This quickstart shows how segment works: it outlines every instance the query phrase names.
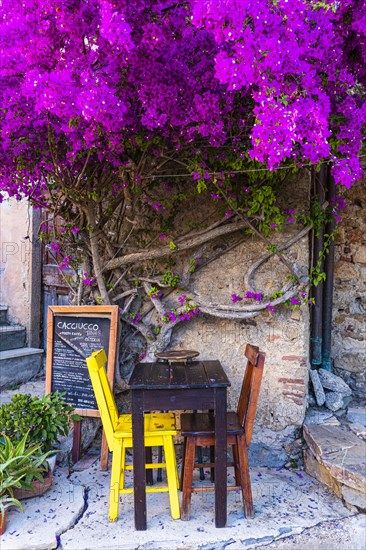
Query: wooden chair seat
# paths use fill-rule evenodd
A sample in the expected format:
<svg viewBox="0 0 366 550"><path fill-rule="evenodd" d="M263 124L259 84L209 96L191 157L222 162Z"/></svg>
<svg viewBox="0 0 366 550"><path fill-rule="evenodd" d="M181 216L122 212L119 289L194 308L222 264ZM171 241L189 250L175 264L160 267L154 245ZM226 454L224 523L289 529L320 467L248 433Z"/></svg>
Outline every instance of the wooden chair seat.
<svg viewBox="0 0 366 550"><path fill-rule="evenodd" d="M185 437L203 435L201 436L214 435L215 429L214 417L209 413L183 413L180 418L181 420L181 435ZM236 412L232 411L227 413L227 434L239 434L244 432L244 430L240 423L240 420Z"/></svg>
<svg viewBox="0 0 366 550"><path fill-rule="evenodd" d="M253 517L253 507L247 451L251 440L264 365L265 355L257 347L247 344L245 354L247 361L243 382L236 412L227 412L227 444L232 446L233 462L227 464L234 467L235 475L235 484L234 489L241 489L244 507L245 517ZM194 412L181 414L181 433L184 438L183 460L181 475L181 488L183 493L182 502L181 519L188 520L190 515L191 498L192 492L214 490L214 487L193 487L193 469L205 466L211 466L211 477L213 481L214 474L215 419L212 414ZM195 447L209 446L211 451L211 462L207 464L195 464Z"/></svg>
<svg viewBox="0 0 366 550"><path fill-rule="evenodd" d="M132 416L128 414L119 415L117 407L108 380L105 368L107 357L103 349L86 359L88 369L109 448L112 453L112 464L109 505L109 521L116 521L118 517L119 502L120 494L133 493L133 487L125 488L125 472L133 469L133 465L126 464L126 449L133 447L132 428ZM174 413L151 413L144 416L145 437L144 441L145 447L149 449L154 446L162 446L164 450L165 462L153 463L146 463L146 469L159 468L166 468L167 476L167 485L160 485L156 487L147 487L145 492L169 492L170 508L173 519L177 519L181 516L178 495L178 475L173 438L176 433Z"/></svg>

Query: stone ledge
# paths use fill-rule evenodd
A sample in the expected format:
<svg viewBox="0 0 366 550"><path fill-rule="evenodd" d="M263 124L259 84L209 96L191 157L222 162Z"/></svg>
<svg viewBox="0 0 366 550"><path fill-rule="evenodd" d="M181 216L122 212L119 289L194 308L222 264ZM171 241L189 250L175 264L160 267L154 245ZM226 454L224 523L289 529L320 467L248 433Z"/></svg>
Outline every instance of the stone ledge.
<svg viewBox="0 0 366 550"><path fill-rule="evenodd" d="M33 355L39 354L43 354L44 349L36 348L18 348L16 349L12 349L1 351L0 352L0 361L3 360Z"/></svg>
<svg viewBox="0 0 366 550"><path fill-rule="evenodd" d="M344 427L308 424L304 426L304 438L310 449L304 452L305 470L311 475L332 489L336 495L343 499L350 505L354 505L366 510L366 443Z"/></svg>
<svg viewBox="0 0 366 550"><path fill-rule="evenodd" d="M0 352L0 387L2 391L7 388L13 387L28 381L39 373L42 366L43 350L35 348L19 348L15 349L10 349Z"/></svg>

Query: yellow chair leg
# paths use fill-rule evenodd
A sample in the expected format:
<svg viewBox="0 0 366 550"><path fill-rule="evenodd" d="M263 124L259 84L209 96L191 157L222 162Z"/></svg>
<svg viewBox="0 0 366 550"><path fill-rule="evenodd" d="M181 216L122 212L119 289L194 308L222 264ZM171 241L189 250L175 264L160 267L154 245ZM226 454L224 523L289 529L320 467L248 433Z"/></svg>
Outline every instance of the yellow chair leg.
<svg viewBox="0 0 366 550"><path fill-rule="evenodd" d="M122 440L121 457L121 464L120 483L120 487L119 485L120 490L124 489L125 485L125 481L126 461L126 447L124 441L125 440Z"/></svg>
<svg viewBox="0 0 366 550"><path fill-rule="evenodd" d="M120 491L120 482L122 459L122 442L115 440L114 444L114 448L112 454L112 462L111 477L110 490L109 513L109 521L114 522L118 519L118 514Z"/></svg>
<svg viewBox="0 0 366 550"><path fill-rule="evenodd" d="M169 492L171 515L173 519L180 519L180 508L178 494L178 483L177 468L175 451L172 436L163 436L164 444L164 448L166 467L167 477Z"/></svg>

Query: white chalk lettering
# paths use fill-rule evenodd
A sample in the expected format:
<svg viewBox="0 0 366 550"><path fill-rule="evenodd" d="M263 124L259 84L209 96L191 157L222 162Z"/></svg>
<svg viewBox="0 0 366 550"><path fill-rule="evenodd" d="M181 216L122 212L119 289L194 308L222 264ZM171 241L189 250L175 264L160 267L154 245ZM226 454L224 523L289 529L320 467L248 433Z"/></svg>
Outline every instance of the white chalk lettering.
<svg viewBox="0 0 366 550"><path fill-rule="evenodd" d="M59 321L57 324L57 328L61 329L72 330L84 330L84 331L88 330L93 331L95 332L99 330L99 325L95 323L79 322L73 322Z"/></svg>

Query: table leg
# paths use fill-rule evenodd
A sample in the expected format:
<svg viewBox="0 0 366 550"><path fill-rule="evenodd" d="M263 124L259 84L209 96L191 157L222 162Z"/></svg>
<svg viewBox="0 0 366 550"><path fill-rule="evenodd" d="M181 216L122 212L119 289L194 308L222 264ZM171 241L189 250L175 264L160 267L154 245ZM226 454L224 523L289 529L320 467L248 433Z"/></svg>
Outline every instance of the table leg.
<svg viewBox="0 0 366 550"><path fill-rule="evenodd" d="M215 523L216 527L225 527L227 518L227 440L226 425L227 405L226 388L217 388L215 394Z"/></svg>
<svg viewBox="0 0 366 550"><path fill-rule="evenodd" d="M136 530L146 530L147 526L146 519L146 490L145 467L144 438L143 396L143 392L135 389L132 393L132 413L133 447L134 481L134 498L135 520L135 526Z"/></svg>

